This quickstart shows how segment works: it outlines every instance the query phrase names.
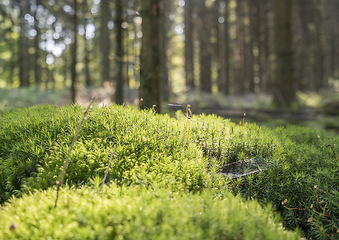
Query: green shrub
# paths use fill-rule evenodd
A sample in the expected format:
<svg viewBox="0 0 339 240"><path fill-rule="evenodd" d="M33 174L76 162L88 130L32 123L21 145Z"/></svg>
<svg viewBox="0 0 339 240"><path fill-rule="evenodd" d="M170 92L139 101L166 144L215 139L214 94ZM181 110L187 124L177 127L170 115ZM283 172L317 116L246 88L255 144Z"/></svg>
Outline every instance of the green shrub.
<svg viewBox="0 0 339 240"><path fill-rule="evenodd" d="M204 190L199 194L187 194L183 192L174 192L168 189L137 187L121 187L114 184L100 188L98 184L100 180L96 179L93 189L84 187L75 190L62 189L58 207L54 209L55 190L41 191L18 199L14 199L0 210L0 239L140 239L235 239L239 240L244 239L270 239L274 240L283 239L289 240L294 239L300 239L300 233L286 231L273 218L269 209L264 210L255 202L244 202L239 197L235 197L225 191Z"/></svg>

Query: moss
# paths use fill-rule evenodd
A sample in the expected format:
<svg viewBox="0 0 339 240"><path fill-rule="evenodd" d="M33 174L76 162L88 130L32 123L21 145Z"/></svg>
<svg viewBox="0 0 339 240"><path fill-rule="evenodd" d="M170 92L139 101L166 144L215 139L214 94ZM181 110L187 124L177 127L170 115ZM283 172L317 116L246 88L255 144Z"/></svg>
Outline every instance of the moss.
<svg viewBox="0 0 339 240"><path fill-rule="evenodd" d="M264 210L255 202L244 202L241 198L233 196L226 191L218 192L217 197L215 191L211 190L203 191L199 194L188 194L165 189L137 187L120 187L112 183L109 187L100 188L99 185L86 188L74 189L65 188L61 191L59 208L54 209L55 190L41 191L19 199L14 199L0 210L1 217L0 224L0 239L114 239L270 239L274 240L281 239L300 239L300 233L285 231L272 215L269 209Z"/></svg>
<svg viewBox="0 0 339 240"><path fill-rule="evenodd" d="M88 184L96 176L102 180L114 146L116 146L106 182L114 182L121 187L137 186L148 189L156 187L177 193L184 193L188 196L213 189L222 192L226 187L234 194L259 201L263 206L270 204L283 216L285 226L292 229L300 227L310 239L325 239L327 234L336 234L337 223L335 219L339 212L337 196L338 192L338 160L335 155L338 138L327 135L322 131L309 128L288 126L272 130L252 124L235 124L228 120L211 115L201 115L187 118L186 114L179 114L174 118L149 111L139 111L126 107L113 105L108 107L94 108L85 122L73 150L65 177L65 182L75 188ZM19 197L23 194L40 190L46 190L55 185L70 145L81 118L83 109L76 105L59 108L49 105L1 112L0 139L0 200L2 204L14 196ZM217 173L221 165L250 158L268 159L270 168L258 174L231 180L225 179ZM325 205L329 217L319 214ZM289 201L284 205L280 204L286 199ZM317 204L324 199L324 205ZM314 189L315 184L320 190Z"/></svg>

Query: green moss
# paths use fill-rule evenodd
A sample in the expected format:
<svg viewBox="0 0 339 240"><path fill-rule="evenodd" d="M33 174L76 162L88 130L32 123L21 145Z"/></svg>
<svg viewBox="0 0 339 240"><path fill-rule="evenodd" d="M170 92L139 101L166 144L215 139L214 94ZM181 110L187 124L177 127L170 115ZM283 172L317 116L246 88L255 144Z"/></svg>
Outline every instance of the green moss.
<svg viewBox="0 0 339 240"><path fill-rule="evenodd" d="M282 226L276 222L268 209L264 210L255 202L244 202L239 197L235 197L225 191L219 192L217 196L215 191L209 189L198 194L188 194L164 189L137 187L120 187L113 184L100 190L99 186L77 189L65 189L61 191L58 208L54 209L55 190L50 190L43 192L36 192L32 195L18 199L14 199L0 210L1 217L0 222L0 239L134 239L270 239L274 240L281 239L300 239L300 234L283 230Z"/></svg>
<svg viewBox="0 0 339 240"><path fill-rule="evenodd" d="M112 106L100 108L94 108L81 130L70 159L64 181L75 188L88 183L95 176L103 177L114 145L117 144L109 172L107 182L113 181L120 186L132 186L165 188L174 193L198 193L207 189L229 189L234 194L240 194L246 198L256 199L264 205L272 204L275 210L280 212L288 228L302 228L309 239L326 239L326 233L331 234L337 232L334 226L339 227L336 219L339 214L338 191L339 182L338 173L338 160L333 152L333 144L338 142L338 137L327 136L324 132L310 128L296 127L277 128L273 130L253 124L236 124L218 117L201 115L188 119L182 114L173 119L166 115L155 114L151 111L140 111L120 106ZM82 110L78 105L59 108L49 105L44 105L31 108L1 112L0 139L0 200L2 204L13 196L19 197L24 193L32 192L36 189L46 190L55 185L70 145L82 115ZM270 162L270 169L258 174L232 180L224 179L216 173L221 165L248 158L262 158ZM281 204L286 198L288 208L299 208L299 210L288 210ZM321 207L326 206L326 214L332 217L324 216L315 212L322 212ZM325 205L318 204L323 199ZM313 185L324 191L316 190Z"/></svg>

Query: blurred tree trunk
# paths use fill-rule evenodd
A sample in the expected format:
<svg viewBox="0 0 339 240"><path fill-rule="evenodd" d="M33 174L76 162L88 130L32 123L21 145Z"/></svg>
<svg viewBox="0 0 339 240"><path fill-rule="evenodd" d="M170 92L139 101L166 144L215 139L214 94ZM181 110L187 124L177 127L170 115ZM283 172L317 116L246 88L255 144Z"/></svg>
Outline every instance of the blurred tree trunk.
<svg viewBox="0 0 339 240"><path fill-rule="evenodd" d="M274 92L273 90L274 97L273 102L279 106L284 106L286 107L291 105L295 99L295 93L293 77L292 48L292 30L291 28L292 0L287 0L283 1L279 0L275 0L275 42L276 64L276 69L274 87Z"/></svg>
<svg viewBox="0 0 339 240"><path fill-rule="evenodd" d="M38 7L41 3L40 4L40 0L36 0L36 8L34 14L35 21L34 22L34 27L37 33L34 39L34 47L35 51L34 56L34 80L37 88L41 87L40 86L41 80L41 67L40 50L40 46L39 48L41 33L40 29L38 25L38 21L37 17Z"/></svg>
<svg viewBox="0 0 339 240"><path fill-rule="evenodd" d="M332 48L331 47L331 35L332 29L331 22L331 18L330 13L331 15L331 10L328 2L331 0L324 0L323 2L322 19L323 19L322 23L322 27L324 30L324 53L325 51L324 58L324 79L326 83L326 86L329 86L329 83L333 76L332 74L331 61Z"/></svg>
<svg viewBox="0 0 339 240"><path fill-rule="evenodd" d="M50 83L51 81L52 85L51 91L54 92L55 90L55 75L54 77L55 68L53 66L49 65L48 67L47 65L48 71L48 78Z"/></svg>
<svg viewBox="0 0 339 240"><path fill-rule="evenodd" d="M25 16L25 14L28 14L30 9L30 5L29 1L25 0L20 0L20 50L19 55L20 53L20 87L27 87L30 85L29 80L29 71L30 67L29 52L28 53L29 45L29 41L27 37L26 38L27 30Z"/></svg>
<svg viewBox="0 0 339 240"><path fill-rule="evenodd" d="M116 32L115 39L116 42L115 71L116 88L115 93L115 100L116 104L123 104L123 85L124 81L123 76L123 61L124 55L123 42L122 44L123 38L123 31L122 26L121 26L123 21L122 16L123 8L122 1L120 0L116 0L115 3L116 18L115 19L115 28Z"/></svg>
<svg viewBox="0 0 339 240"><path fill-rule="evenodd" d="M211 93L212 89L211 72L212 51L213 52L210 41L210 31L211 27L208 23L211 21L206 21L206 18L210 18L208 10L205 4L205 0L200 0L199 3L200 12L199 13L199 29L200 29L198 37L199 41L200 48L199 46L200 53L199 57L200 67L200 91L203 92Z"/></svg>
<svg viewBox="0 0 339 240"><path fill-rule="evenodd" d="M309 0L298 0L297 2L299 6L299 16L301 16L302 36L302 46L300 46L302 50L301 58L302 62L302 77L299 81L299 85L298 90L304 90L308 88L312 89L311 85L313 82L313 67L311 62L312 56L312 46L314 42L311 35L311 31L309 27L312 23L313 16L311 15L311 11L312 5Z"/></svg>
<svg viewBox="0 0 339 240"><path fill-rule="evenodd" d="M234 80L235 88L235 92L239 94L244 94L245 92L245 88L244 61L244 11L243 7L244 7L243 0L238 0L236 4L236 38L237 42L236 43L235 54L234 59L235 57L235 82Z"/></svg>
<svg viewBox="0 0 339 240"><path fill-rule="evenodd" d="M224 22L219 25L220 27L220 44L221 42L220 49L220 75L218 87L219 92L224 94L227 95L229 94L229 24L228 20L229 12L229 0L226 0L224 8L222 8L222 17L224 18Z"/></svg>
<svg viewBox="0 0 339 240"><path fill-rule="evenodd" d="M72 104L76 103L76 95L77 75L76 69L77 61L77 45L78 25L78 21L77 12L78 8L77 4L77 0L73 0L73 10L74 8L73 23L74 41L71 47L71 56L72 60L71 65L71 102Z"/></svg>
<svg viewBox="0 0 339 240"><path fill-rule="evenodd" d="M193 42L193 29L192 8L192 1L194 0L187 0L185 1L184 14L184 21L185 29L184 27L185 39L185 64L186 84L186 88L189 90L194 90L195 86L194 81L194 72L193 55L194 51Z"/></svg>
<svg viewBox="0 0 339 240"><path fill-rule="evenodd" d="M336 30L335 13L334 5L335 1L331 0L325 0L325 14L327 19L325 20L326 22L326 35L328 47L328 53L327 51L328 57L328 80L331 84L333 87L334 78L335 80L336 59L336 51L335 34Z"/></svg>
<svg viewBox="0 0 339 240"><path fill-rule="evenodd" d="M315 89L318 91L324 88L323 73L324 75L323 56L323 52L324 52L322 44L322 34L321 23L322 21L320 9L321 5L318 0L313 0L313 8L315 19L315 27L316 29L314 35L316 43L315 50L315 69L314 67L315 75Z"/></svg>
<svg viewBox="0 0 339 240"><path fill-rule="evenodd" d="M255 91L255 84L254 80L255 76L254 67L257 63L256 60L258 55L254 56L254 53L258 53L256 49L258 45L258 37L259 39L257 22L258 14L258 0L250 0L248 1L249 5L249 17L250 21L249 28L249 40L248 65L249 75L248 73L249 81L249 92L254 93Z"/></svg>
<svg viewBox="0 0 339 240"><path fill-rule="evenodd" d="M92 86L92 82L90 72L90 51L89 49L90 41L91 40L87 39L87 31L88 19L87 15L89 15L89 11L88 2L87 0L83 0L83 5L85 22L84 27L85 32L84 33L84 51L85 57L84 55L85 73L85 83L87 88Z"/></svg>
<svg viewBox="0 0 339 240"><path fill-rule="evenodd" d="M8 81L10 86L13 87L14 87L14 83L15 69L17 66L18 60L18 56L20 60L20 57L17 48L17 42L12 41L12 38L13 30L11 27L9 30L8 28L8 33L7 37L5 37L6 44L7 44L11 53L11 56L9 62L9 74ZM11 25L14 26L15 24L12 18L9 18L11 22ZM20 49L19 50L20 52Z"/></svg>
<svg viewBox="0 0 339 240"><path fill-rule="evenodd" d="M169 101L169 100L171 93L171 88L169 83L168 68L167 66L168 62L167 52L169 39L167 35L168 34L169 26L166 14L166 10L170 9L170 6L171 2L169 1L163 0L160 5L161 9L161 16L160 23L162 27L160 29L160 42L161 64L161 69L162 89L163 89L162 94L162 101Z"/></svg>
<svg viewBox="0 0 339 240"><path fill-rule="evenodd" d="M303 90L302 81L304 77L304 51L305 51L303 46L304 38L304 33L302 25L302 16L300 8L299 0L293 2L293 7L292 18L293 24L292 29L294 37L293 45L294 57L295 62L294 63L294 70L296 89L299 90Z"/></svg>
<svg viewBox="0 0 339 240"><path fill-rule="evenodd" d="M259 42L258 46L259 50L259 69L260 91L266 91L269 86L269 79L271 78L270 73L271 66L271 62L269 58L270 56L270 27L269 23L270 21L269 14L271 10L270 1L268 0L259 0L260 7L258 9L258 22L260 34Z"/></svg>
<svg viewBox="0 0 339 240"><path fill-rule="evenodd" d="M152 108L153 105L156 105L156 111L161 113L161 94L162 90L161 85L161 64L160 41L160 30L159 28L161 16L160 7L160 0L142 0L141 3L142 8L141 15L143 20L142 25L142 33L143 31L142 44L140 58L140 82L139 95L143 100L143 108Z"/></svg>
<svg viewBox="0 0 339 240"><path fill-rule="evenodd" d="M67 82L69 78L69 56L67 48L66 48L62 56L63 62L64 62L62 70L63 78L63 88L66 89L67 87Z"/></svg>
<svg viewBox="0 0 339 240"><path fill-rule="evenodd" d="M102 57L101 61L102 65L102 75L101 75L103 83L107 81L111 81L110 72L110 58L109 60L110 47L109 32L107 26L107 24L110 19L110 15L109 0L101 0L100 4L101 18L100 17L101 23L101 28L100 30L101 34L100 38L101 48L101 53Z"/></svg>

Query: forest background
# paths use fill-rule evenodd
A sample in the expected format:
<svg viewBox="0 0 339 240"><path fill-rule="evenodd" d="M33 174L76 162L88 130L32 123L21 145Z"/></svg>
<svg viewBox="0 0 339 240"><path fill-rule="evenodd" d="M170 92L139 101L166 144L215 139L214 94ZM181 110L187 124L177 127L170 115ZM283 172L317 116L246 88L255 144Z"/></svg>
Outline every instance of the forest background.
<svg viewBox="0 0 339 240"><path fill-rule="evenodd" d="M199 112L217 113L223 116L239 117L247 110L249 117L257 115L251 109L272 109L259 114L272 113L275 117L300 118L315 118L314 112L338 114L339 106L336 91L339 85L339 0L177 0L173 1L159 0L47 0L0 0L0 109L10 106L23 107L31 104L52 102L57 104L82 103L95 94L105 102L126 103L138 105L143 97L143 107L150 108L155 104L157 112L167 112L166 103L191 104ZM293 116L293 108L303 116ZM303 110L313 106L312 113ZM332 119L326 123L332 125L336 120ZM230 112L232 108L240 111ZM278 111L271 108L278 107Z"/></svg>

